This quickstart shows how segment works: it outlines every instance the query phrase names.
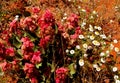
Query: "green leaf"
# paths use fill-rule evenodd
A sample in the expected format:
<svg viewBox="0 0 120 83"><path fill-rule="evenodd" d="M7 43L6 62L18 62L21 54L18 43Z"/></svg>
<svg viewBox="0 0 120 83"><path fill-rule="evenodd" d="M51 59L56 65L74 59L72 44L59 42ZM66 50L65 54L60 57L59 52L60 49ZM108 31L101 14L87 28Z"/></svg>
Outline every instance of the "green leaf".
<svg viewBox="0 0 120 83"><path fill-rule="evenodd" d="M21 43L16 40L13 40L13 44L16 48L20 48L21 47Z"/></svg>
<svg viewBox="0 0 120 83"><path fill-rule="evenodd" d="M43 63L38 63L40 64L36 64L36 68L39 69L40 66L41 68L42 64Z"/></svg>
<svg viewBox="0 0 120 83"><path fill-rule="evenodd" d="M74 67L75 63L71 63L68 67L70 70L70 74L71 76L76 73L76 71Z"/></svg>
<svg viewBox="0 0 120 83"><path fill-rule="evenodd" d="M58 28L56 24L55 26L55 34L59 33L58 32Z"/></svg>
<svg viewBox="0 0 120 83"><path fill-rule="evenodd" d="M32 40L30 41L35 41L37 39L30 34L26 32L24 32L24 36L26 37L27 36Z"/></svg>
<svg viewBox="0 0 120 83"><path fill-rule="evenodd" d="M0 67L0 76L3 76L4 74L4 73Z"/></svg>
<svg viewBox="0 0 120 83"><path fill-rule="evenodd" d="M55 70L54 62L53 64L52 62L51 68L51 72L54 72Z"/></svg>
<svg viewBox="0 0 120 83"><path fill-rule="evenodd" d="M22 56L22 53L20 48L19 50L18 48L17 53Z"/></svg>
<svg viewBox="0 0 120 83"><path fill-rule="evenodd" d="M13 44L16 48L20 48L22 43L21 42L19 38L15 35L13 34L11 38L10 39L11 44Z"/></svg>

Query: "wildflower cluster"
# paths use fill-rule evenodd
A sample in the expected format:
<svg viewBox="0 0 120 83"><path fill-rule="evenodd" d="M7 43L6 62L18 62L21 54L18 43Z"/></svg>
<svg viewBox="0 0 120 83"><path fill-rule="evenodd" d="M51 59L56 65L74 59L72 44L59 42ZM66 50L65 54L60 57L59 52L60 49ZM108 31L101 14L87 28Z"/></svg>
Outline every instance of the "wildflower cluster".
<svg viewBox="0 0 120 83"><path fill-rule="evenodd" d="M104 80L109 80L110 83L114 82L118 83L120 80L120 75L118 67L116 65L116 59L110 52L114 50L118 55L119 51L119 48L114 46L113 43L119 43L116 39L112 41L110 36L106 35L102 29L102 26L98 25L95 21L98 16L96 11L87 11L86 9L82 9L79 5L78 10L79 14L77 14L73 13L69 15L66 13L64 13L64 17L58 21L56 19L53 13L48 9L46 9L41 15L41 9L38 7L32 7L31 15L30 15L26 17L21 17L17 14L14 19L10 22L8 31L6 31L2 32L2 36L0 38L0 57L1 63L0 67L2 71L0 73L3 73L8 75L12 73L12 74L16 74L16 72L18 77L16 80L21 83L25 83L29 82L34 83L55 83L79 83L77 82L86 83L96 83L98 82L103 83L106 81Z"/></svg>

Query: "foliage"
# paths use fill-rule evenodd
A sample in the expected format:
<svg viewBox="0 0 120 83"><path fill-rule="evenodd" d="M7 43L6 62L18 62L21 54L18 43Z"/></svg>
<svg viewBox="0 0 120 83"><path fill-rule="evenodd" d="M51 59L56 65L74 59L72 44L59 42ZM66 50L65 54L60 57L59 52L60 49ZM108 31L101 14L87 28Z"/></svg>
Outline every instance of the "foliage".
<svg viewBox="0 0 120 83"><path fill-rule="evenodd" d="M37 6L31 7L23 11L22 15L20 17L20 14L16 14L14 18L10 18L12 19L6 29L1 32L0 43L0 58L1 62L0 66L1 70L0 73L1 77L2 75L14 78L15 82L20 83L56 83L79 83L77 82L84 83L102 83L106 82L110 83L115 82L117 83L120 82L120 72L116 64L118 64L116 61L117 57L114 57L110 52L114 50L118 55L119 53L119 48L114 46L112 43L112 40L110 35L106 35L103 30L103 26L97 22L99 16L95 10L92 10L88 8L83 8L77 5L79 3L76 1L70 2L63 2L65 3L69 3L70 6L74 6L74 7L77 11L78 12L68 13L56 14L49 9L41 10L39 6ZM84 2L85 3L86 3L90 0L83 0ZM114 39L114 43L117 43L119 41L115 40ZM58 15L59 19L56 15Z"/></svg>

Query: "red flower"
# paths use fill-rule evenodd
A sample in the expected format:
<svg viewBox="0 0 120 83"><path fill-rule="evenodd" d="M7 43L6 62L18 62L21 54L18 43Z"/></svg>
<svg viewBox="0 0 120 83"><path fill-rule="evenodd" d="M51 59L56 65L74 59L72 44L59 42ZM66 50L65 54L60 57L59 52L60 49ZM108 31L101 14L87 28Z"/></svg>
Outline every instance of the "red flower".
<svg viewBox="0 0 120 83"><path fill-rule="evenodd" d="M56 70L56 80L55 78L56 82L57 83L65 83L65 79L67 75L68 69L63 67L62 67Z"/></svg>
<svg viewBox="0 0 120 83"><path fill-rule="evenodd" d="M29 63L25 63L24 69L25 73L28 73L29 74L33 72L34 66L34 65Z"/></svg>
<svg viewBox="0 0 120 83"><path fill-rule="evenodd" d="M46 23L50 23L54 22L53 14L49 11L51 10L46 10L44 16L43 14L44 20Z"/></svg>
<svg viewBox="0 0 120 83"><path fill-rule="evenodd" d="M52 13L48 10L46 10L42 17L41 16L38 20L38 24L39 24L42 31L44 31L44 29L54 24L55 19L54 18Z"/></svg>
<svg viewBox="0 0 120 83"><path fill-rule="evenodd" d="M9 24L10 28L16 28L17 26L17 20L13 20L10 24L10 26Z"/></svg>
<svg viewBox="0 0 120 83"><path fill-rule="evenodd" d="M45 48L47 44L50 39L50 36L46 36L46 37L41 39L40 42L39 46L44 48L44 46Z"/></svg>
<svg viewBox="0 0 120 83"><path fill-rule="evenodd" d="M39 13L40 10L39 7L33 7L32 9L33 13Z"/></svg>
<svg viewBox="0 0 120 83"><path fill-rule="evenodd" d="M31 83L38 83L38 80L37 79L33 77L33 78L30 79Z"/></svg>
<svg viewBox="0 0 120 83"><path fill-rule="evenodd" d="M20 40L23 42L22 48L21 46L22 50L23 50L27 48L33 48L34 46L34 45L30 40L28 37L24 37Z"/></svg>
<svg viewBox="0 0 120 83"><path fill-rule="evenodd" d="M81 31L80 27L78 27L75 29L75 33L72 35L70 35L71 39L77 39L80 33L81 35L82 31Z"/></svg>
<svg viewBox="0 0 120 83"><path fill-rule="evenodd" d="M72 14L67 20L71 23L69 24L72 25L74 27L78 27L78 16L76 14Z"/></svg>
<svg viewBox="0 0 120 83"><path fill-rule="evenodd" d="M13 56L15 55L14 50L14 48L10 47L11 48L7 48L6 51L6 55Z"/></svg>
<svg viewBox="0 0 120 83"><path fill-rule="evenodd" d="M32 63L35 64L39 63L41 60L41 56L40 58L41 52L40 51L36 51L33 55L32 59L31 60Z"/></svg>
<svg viewBox="0 0 120 83"><path fill-rule="evenodd" d="M12 64L5 62L1 64L0 65L1 66L3 71L7 71L12 69Z"/></svg>

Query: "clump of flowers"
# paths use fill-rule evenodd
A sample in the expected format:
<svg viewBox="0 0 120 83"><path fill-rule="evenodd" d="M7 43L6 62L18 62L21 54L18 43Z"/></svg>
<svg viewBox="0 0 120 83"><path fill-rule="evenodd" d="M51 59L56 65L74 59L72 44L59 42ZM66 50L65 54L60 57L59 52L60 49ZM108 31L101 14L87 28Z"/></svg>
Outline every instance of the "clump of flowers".
<svg viewBox="0 0 120 83"><path fill-rule="evenodd" d="M65 12L64 22L62 18L60 21L57 21L54 15L51 11L47 9L41 13L40 14L41 10L39 7L33 7L31 12L29 12L31 15L24 17L19 17L19 15L16 15L12 22L9 25L10 28L8 30L7 35L6 35L2 33L3 36L0 38L5 42L0 42L0 54L1 66L0 64L1 71L8 75L17 73L17 82L24 83L38 83L42 82L49 83L79 83L77 82L86 83L99 83L97 82L103 83L106 81L104 80L109 80L110 83L115 82L119 82L120 77L119 68L115 65L118 64L115 60L116 60L113 55L112 56L110 52L114 50L118 55L119 51L119 48L114 46L112 43L111 38L107 35L103 33L105 32L101 29L103 27L96 23L97 13L96 11L89 11L80 7L77 8L79 14L74 13L66 15L66 13ZM114 39L113 43L118 43L118 41ZM9 70L9 72L6 71Z"/></svg>

